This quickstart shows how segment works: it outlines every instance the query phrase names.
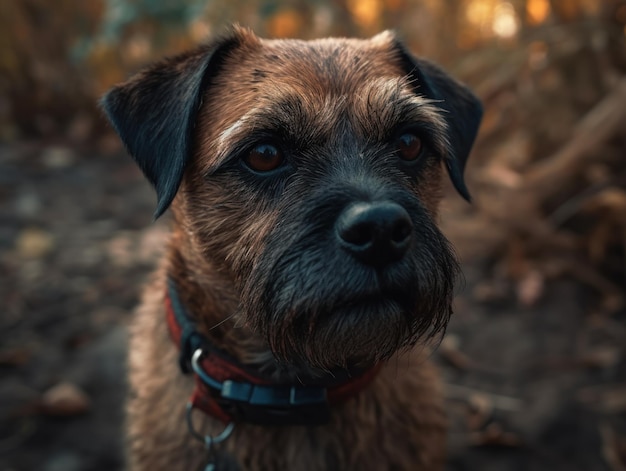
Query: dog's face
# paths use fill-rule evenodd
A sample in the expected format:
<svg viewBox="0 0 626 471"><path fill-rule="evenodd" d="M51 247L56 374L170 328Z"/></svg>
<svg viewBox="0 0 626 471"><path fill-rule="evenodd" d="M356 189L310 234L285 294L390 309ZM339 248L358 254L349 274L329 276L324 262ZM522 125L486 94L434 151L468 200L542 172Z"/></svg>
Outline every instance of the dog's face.
<svg viewBox="0 0 626 471"><path fill-rule="evenodd" d="M105 109L135 160L156 188L159 201L157 217L172 203L176 220L186 233L195 256L211 261L211 266L229 275L240 298L240 318L265 336L273 353L282 361L322 368L372 364L443 330L448 321L457 266L452 250L436 224L442 167L446 167L454 185L465 198L469 197L461 175L480 120L481 106L473 95L434 66L411 57L389 32L367 40L329 39L309 41L262 41L246 30L236 29L232 34L207 47L157 65L111 91L102 101Z"/></svg>

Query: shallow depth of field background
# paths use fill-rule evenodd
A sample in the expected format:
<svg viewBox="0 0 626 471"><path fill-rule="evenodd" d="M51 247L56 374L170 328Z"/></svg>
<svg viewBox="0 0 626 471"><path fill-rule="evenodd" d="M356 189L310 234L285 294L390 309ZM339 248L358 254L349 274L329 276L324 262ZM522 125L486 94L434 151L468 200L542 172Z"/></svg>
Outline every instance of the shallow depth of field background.
<svg viewBox="0 0 626 471"><path fill-rule="evenodd" d="M0 471L114 470L123 468L122 406L125 388L124 358L127 326L142 285L157 260L167 236L167 218L151 223L155 196L101 116L96 101L107 88L153 60L189 48L237 22L267 37L369 36L388 28L394 28L416 54L429 57L469 84L485 102L484 122L466 173L474 204L468 205L449 188L442 206L442 225L462 259L465 276L448 333L434 358L442 371L451 426L448 471L626 471L626 1L611 0L228 0L8 0L0 2Z"/></svg>

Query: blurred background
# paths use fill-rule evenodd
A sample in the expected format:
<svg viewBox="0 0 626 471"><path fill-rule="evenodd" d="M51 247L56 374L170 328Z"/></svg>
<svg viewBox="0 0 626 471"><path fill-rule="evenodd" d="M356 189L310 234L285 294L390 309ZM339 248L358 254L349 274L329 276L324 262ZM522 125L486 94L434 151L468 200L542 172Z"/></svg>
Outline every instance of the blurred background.
<svg viewBox="0 0 626 471"><path fill-rule="evenodd" d="M156 58L184 50L238 22L267 37L368 36L387 28L395 29L415 53L432 58L471 86L483 100L487 112L466 173L475 202L469 206L450 190L442 209L442 224L464 263L465 283L459 290L453 322L435 358L443 372L451 426L448 470L625 471L626 463L626 1L611 0L139 0L12 0L0 4L0 470L74 471L122 469L125 330L142 285L160 253L167 233L167 218L151 224L155 196L101 116L96 101L106 89Z"/></svg>

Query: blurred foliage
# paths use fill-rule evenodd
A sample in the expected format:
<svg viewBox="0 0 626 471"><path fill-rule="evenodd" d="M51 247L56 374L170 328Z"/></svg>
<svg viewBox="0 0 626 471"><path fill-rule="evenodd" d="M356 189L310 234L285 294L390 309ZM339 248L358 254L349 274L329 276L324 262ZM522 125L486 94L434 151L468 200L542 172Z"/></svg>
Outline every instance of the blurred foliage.
<svg viewBox="0 0 626 471"><path fill-rule="evenodd" d="M414 50L448 65L452 64L469 50L491 46L504 51L515 48L519 39L535 28L594 19L616 18L624 24L626 15L617 2L610 0L336 0L89 0L13 0L0 2L0 140L11 140L21 136L68 137L75 140L85 140L102 131L103 125L95 113L97 97L107 88L144 64L165 54L172 54L204 40L235 22L252 27L259 35L274 37L311 37L333 35L367 36L386 28L396 28Z"/></svg>

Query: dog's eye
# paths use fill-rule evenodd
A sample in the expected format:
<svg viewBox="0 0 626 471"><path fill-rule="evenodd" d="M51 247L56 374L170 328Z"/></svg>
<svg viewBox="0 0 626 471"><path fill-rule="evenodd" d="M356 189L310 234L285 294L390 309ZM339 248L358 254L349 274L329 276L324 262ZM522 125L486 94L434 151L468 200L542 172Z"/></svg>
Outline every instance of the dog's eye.
<svg viewBox="0 0 626 471"><path fill-rule="evenodd" d="M411 133L404 133L398 138L397 143L397 151L400 158L406 161L413 161L417 159L420 155L422 150L422 143L421 139L417 136Z"/></svg>
<svg viewBox="0 0 626 471"><path fill-rule="evenodd" d="M279 167L283 162L283 155L279 149L270 144L260 144L252 149L243 160L248 167L253 170L259 172L269 172Z"/></svg>

